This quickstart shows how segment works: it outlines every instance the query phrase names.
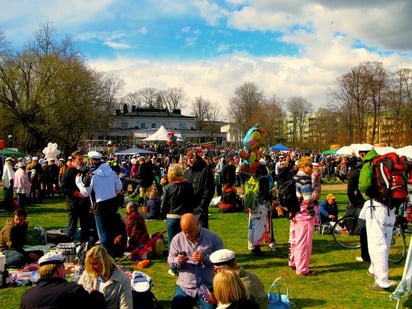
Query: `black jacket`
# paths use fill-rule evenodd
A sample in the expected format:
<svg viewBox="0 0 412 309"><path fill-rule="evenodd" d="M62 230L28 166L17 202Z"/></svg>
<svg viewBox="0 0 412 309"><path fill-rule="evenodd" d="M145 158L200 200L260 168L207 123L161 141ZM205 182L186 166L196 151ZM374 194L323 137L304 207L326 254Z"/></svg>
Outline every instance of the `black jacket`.
<svg viewBox="0 0 412 309"><path fill-rule="evenodd" d="M167 184L164 189L161 204L161 214L164 219L168 213L173 214L182 215L186 213L193 213L194 209L193 199L194 197L194 193L192 184L185 181L175 182Z"/></svg>
<svg viewBox="0 0 412 309"><path fill-rule="evenodd" d="M62 278L58 277L45 277L39 279L37 285L25 292L22 296L20 306L21 309L32 308L66 309L97 308L106 308L104 298L102 294L98 292L93 292L90 294L80 285L74 282L69 282Z"/></svg>
<svg viewBox="0 0 412 309"><path fill-rule="evenodd" d="M195 213L205 212L206 213L215 191L214 177L211 171L208 167L206 163L203 159L200 158L196 160L193 166L185 171L184 176L187 180L187 181L193 185L194 195L193 205L195 209Z"/></svg>
<svg viewBox="0 0 412 309"><path fill-rule="evenodd" d="M365 201L365 200L363 196L358 188L360 172L362 170L358 169L354 169L351 173L349 180L348 179L347 192L348 198L351 205L360 208L362 208Z"/></svg>
<svg viewBox="0 0 412 309"><path fill-rule="evenodd" d="M223 168L222 175L222 184L230 186L233 186L235 182L236 172L236 167L233 165L227 165Z"/></svg>

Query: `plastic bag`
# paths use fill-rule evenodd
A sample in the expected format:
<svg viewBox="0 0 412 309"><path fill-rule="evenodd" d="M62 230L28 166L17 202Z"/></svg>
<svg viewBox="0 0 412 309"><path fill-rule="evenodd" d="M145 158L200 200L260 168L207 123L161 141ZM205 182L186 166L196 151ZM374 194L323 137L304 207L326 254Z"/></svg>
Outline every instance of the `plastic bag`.
<svg viewBox="0 0 412 309"><path fill-rule="evenodd" d="M281 294L280 286L277 282L283 278L279 277L273 281L273 282L268 291L268 308L271 309L288 309L292 306L291 305L289 298L287 285L286 288L286 294Z"/></svg>

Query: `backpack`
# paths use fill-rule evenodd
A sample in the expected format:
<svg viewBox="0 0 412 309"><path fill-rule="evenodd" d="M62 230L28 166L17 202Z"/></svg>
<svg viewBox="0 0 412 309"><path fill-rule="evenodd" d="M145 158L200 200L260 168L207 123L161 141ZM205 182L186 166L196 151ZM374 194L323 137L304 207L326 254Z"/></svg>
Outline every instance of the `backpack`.
<svg viewBox="0 0 412 309"><path fill-rule="evenodd" d="M287 208L289 213L288 218L292 219L299 210L300 212L300 204L296 194L296 180L293 176L292 178L286 181L279 187L278 192L278 198L281 206L285 207Z"/></svg>
<svg viewBox="0 0 412 309"><path fill-rule="evenodd" d="M162 308L159 302L151 290L152 286L152 282L151 277L144 273L139 271L134 271L132 275L131 283L132 289L133 305L133 309L158 309Z"/></svg>
<svg viewBox="0 0 412 309"><path fill-rule="evenodd" d="M403 159L399 157L396 153L392 152L374 158L372 159L373 175L373 181L375 189L375 194L374 198L378 201L386 205L390 208L398 207L407 200L408 194L407 187L406 172L407 166Z"/></svg>

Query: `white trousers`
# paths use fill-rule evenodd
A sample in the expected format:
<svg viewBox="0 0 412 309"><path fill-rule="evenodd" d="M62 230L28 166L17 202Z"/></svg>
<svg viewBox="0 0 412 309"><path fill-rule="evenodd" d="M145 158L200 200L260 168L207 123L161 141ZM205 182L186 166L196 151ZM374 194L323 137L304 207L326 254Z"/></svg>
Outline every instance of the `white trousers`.
<svg viewBox="0 0 412 309"><path fill-rule="evenodd" d="M249 209L248 232L248 249L251 250L256 246L261 246L264 236L267 220L268 211L265 205L259 205L257 209L253 211Z"/></svg>
<svg viewBox="0 0 412 309"><path fill-rule="evenodd" d="M366 201L359 217L365 217L367 234L368 246L371 262L368 270L372 274L374 274L376 284L383 288L388 288L390 285L389 279L388 260L389 252L395 220L395 209L389 210L389 208L383 204L372 200L373 207L371 207L370 201Z"/></svg>

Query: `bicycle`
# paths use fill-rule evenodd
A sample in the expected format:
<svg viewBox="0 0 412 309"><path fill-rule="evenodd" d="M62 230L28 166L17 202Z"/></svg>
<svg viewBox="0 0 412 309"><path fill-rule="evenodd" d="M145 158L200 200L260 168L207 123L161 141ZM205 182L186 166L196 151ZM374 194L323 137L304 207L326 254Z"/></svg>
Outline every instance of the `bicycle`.
<svg viewBox="0 0 412 309"><path fill-rule="evenodd" d="M349 216L344 216L338 219L334 225L333 225L331 233L335 242L341 247L347 249L356 249L360 248L360 230L358 224L358 218L353 215L347 215ZM406 246L405 232L398 218L395 222L394 228L392 236L391 245L389 255L389 261L395 264L399 264L405 258L407 253Z"/></svg>

